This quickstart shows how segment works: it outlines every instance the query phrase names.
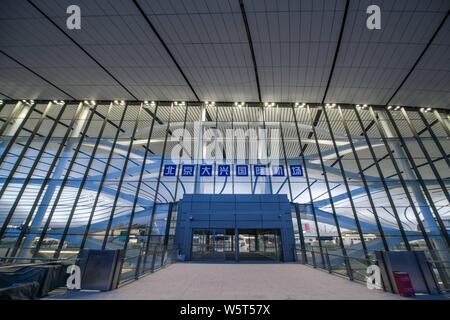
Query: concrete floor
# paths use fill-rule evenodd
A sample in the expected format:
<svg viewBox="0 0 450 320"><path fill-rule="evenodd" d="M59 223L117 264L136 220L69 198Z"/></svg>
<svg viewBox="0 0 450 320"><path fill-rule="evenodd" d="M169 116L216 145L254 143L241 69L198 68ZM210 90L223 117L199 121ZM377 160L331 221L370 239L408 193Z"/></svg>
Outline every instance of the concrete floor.
<svg viewBox="0 0 450 320"><path fill-rule="evenodd" d="M404 299L397 295L368 289L364 286L310 267L297 264L218 264L196 263L178 263L110 292L72 292L52 297L54 299L179 299L265 299L273 300L282 299L356 299L360 300L399 299Z"/></svg>

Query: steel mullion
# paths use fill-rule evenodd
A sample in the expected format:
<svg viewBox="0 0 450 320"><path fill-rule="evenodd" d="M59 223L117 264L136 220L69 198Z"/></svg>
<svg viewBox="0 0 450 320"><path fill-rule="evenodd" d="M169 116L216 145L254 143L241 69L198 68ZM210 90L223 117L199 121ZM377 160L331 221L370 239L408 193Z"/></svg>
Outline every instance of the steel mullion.
<svg viewBox="0 0 450 320"><path fill-rule="evenodd" d="M299 211L298 204L296 203L292 203L293 207L294 205L297 220L297 224L298 228L302 254L302 262L303 264L307 264L308 262L308 260L306 252L306 246L304 238L303 229L301 218L300 209Z"/></svg>
<svg viewBox="0 0 450 320"><path fill-rule="evenodd" d="M429 252L434 256L433 248L421 220L418 212L415 205L402 174L402 171L399 166L393 155L393 151L390 146L384 133L379 123L378 119L374 120L386 149L387 149L390 158L394 166L394 168L404 191L416 219L419 227L421 231L423 237L428 247L431 251ZM376 117L374 113L372 108L370 107L371 115Z"/></svg>
<svg viewBox="0 0 450 320"><path fill-rule="evenodd" d="M297 220L297 224L302 251L302 261L303 263L307 263L306 247L305 245L302 225L301 218L298 207L297 203L293 203L293 196L289 173L288 171L289 167L286 150L284 138L283 128L281 124L281 121L279 121L280 125L280 129L282 145L286 170L286 175L287 179L290 198L291 204L294 206ZM277 114L279 117L279 109L277 104Z"/></svg>
<svg viewBox="0 0 450 320"><path fill-rule="evenodd" d="M204 160L203 152L204 144L204 128L202 124L202 132L200 133L202 136L201 140L202 142L201 149L202 147L201 158L202 163ZM213 194L216 194L216 174L213 174ZM217 160L215 156L214 159L214 167L213 172L215 173L217 168L218 168L217 164ZM216 114L216 129L217 127L217 112ZM215 139L215 146L217 142L217 139ZM203 118L202 121L203 123Z"/></svg>
<svg viewBox="0 0 450 320"><path fill-rule="evenodd" d="M182 162L182 159L184 151L184 137L185 133L187 116L188 109L188 105L186 102L185 109L183 127L183 135L181 141L181 148L179 156L180 158L178 162L178 168ZM175 201L177 201L177 195L179 182L180 170L178 170L177 174L177 178L175 183L174 200ZM196 166L196 170L195 174L197 175L198 166ZM198 182L193 182L196 183ZM194 188L195 190L195 185Z"/></svg>
<svg viewBox="0 0 450 320"><path fill-rule="evenodd" d="M330 204L332 209L332 214L335 224L336 229L338 234L339 241L339 245L344 258L347 269L347 272L350 279L353 279L351 268L348 263L346 250L343 244L342 236L338 219L337 220L337 215L333 200L328 178L325 167L325 165L320 148L317 135L314 124L314 121L311 114L310 107L306 106L309 117L311 122L313 134L317 149L321 165L326 187L328 192ZM324 107L321 108L324 109Z"/></svg>
<svg viewBox="0 0 450 320"><path fill-rule="evenodd" d="M8 186L14 176L16 170L17 170L26 154L28 149L46 117L46 115L50 109L52 103L50 102L45 109L40 118L29 137L27 139L21 151L17 157L17 159L14 163L13 167L9 170L10 172L4 183L0 189L0 198L2 197ZM6 160L7 153L9 153L10 149L2 155L4 155ZM17 134L21 134L19 131L23 128L21 128L17 130ZM25 123L25 119L22 123L23 124ZM14 144L11 144L11 149ZM15 140L18 138L16 136ZM33 164L36 162L34 160ZM1 231L0 234L1 236Z"/></svg>
<svg viewBox="0 0 450 320"><path fill-rule="evenodd" d="M232 193L234 196L235 192L235 183L236 179L237 167L236 169L237 161L236 150L234 140L235 136L234 123L234 113L232 110L231 115L231 129L233 133L232 139L231 143L227 143L226 138L227 140L226 133L226 129L225 132L224 144L225 148L228 145L232 144L231 151L232 156L233 170L231 170L232 176ZM217 108L216 117L217 122L219 117L218 113L218 107L215 108Z"/></svg>
<svg viewBox="0 0 450 320"><path fill-rule="evenodd" d="M384 145L394 166L397 175L403 188L408 201L411 208L412 209L418 225L429 251L432 258L437 261L439 259L435 252L432 244L429 238L416 207L403 177L402 172L399 167L391 149L384 133L379 123L378 119L376 119L375 122L379 132ZM416 131L410 126L410 128L417 140L418 136ZM404 116L407 120L409 125L410 125L409 120L405 112ZM370 108L371 114L376 117L374 113L372 108ZM438 268L439 275L441 273L440 267ZM442 277L442 279L445 279L445 273ZM428 124L425 119L425 124ZM403 107L401 111L404 111Z"/></svg>
<svg viewBox="0 0 450 320"><path fill-rule="evenodd" d="M410 250L410 246L403 229L401 222L399 224L398 218L399 216L397 211L389 189L385 180L385 178L380 165L377 161L377 158L371 142L369 137L364 131L364 136L369 149L371 155L383 186L384 190L386 194L391 207L394 212L394 216L399 226L399 230L402 238L406 247ZM361 128L365 128L360 117L359 113L356 109L354 110ZM375 120L375 125L380 128L375 115L372 120ZM391 153L389 148L388 150L388 154Z"/></svg>
<svg viewBox="0 0 450 320"><path fill-rule="evenodd" d="M26 143L18 157L18 158L5 181L1 188L0 193L0 199L4 194L4 193L12 180L16 170L19 166L22 161L25 154L28 150L29 145L31 144L34 137L40 128L44 120L46 115L50 109L53 103L49 102L41 117L33 130L33 132L28 138ZM9 223L14 213L15 210L10 210L7 215L3 224L0 230L0 239L2 239ZM29 172L25 181L29 180L34 169L38 164L38 160L35 160ZM15 200L13 204L12 208L16 209L15 208L20 200L19 195ZM21 191L19 194L24 192L26 185L25 183L21 186ZM39 158L43 152L43 147L38 154Z"/></svg>
<svg viewBox="0 0 450 320"><path fill-rule="evenodd" d="M261 105L262 117L265 140L264 147L265 145L264 151L266 159L268 158L268 140L269 138L266 125L266 117L264 105ZM273 189L271 176L272 175L268 174L270 169L270 164L268 164L265 173L267 174L264 178L264 182L265 184L269 183L270 194L273 194ZM269 181L267 183L266 179L267 180ZM264 193L266 192L264 189ZM277 107L278 109L278 104ZM264 188L265 190L265 185Z"/></svg>
<svg viewBox="0 0 450 320"><path fill-rule="evenodd" d="M175 204L174 203L170 203L169 206L167 216L165 232L164 233L163 246L161 254L161 267L164 263L164 257L167 250L169 239L170 228L172 216L173 208Z"/></svg>
<svg viewBox="0 0 450 320"><path fill-rule="evenodd" d="M450 238L446 228L435 205L430 193L426 185L423 180L421 173L418 169L413 157L408 148L397 126L393 120L392 115L388 112L386 112L397 135L409 160L420 184L427 200L435 215L435 217L438 223L442 233L446 241L448 246L450 247Z"/></svg>
<svg viewBox="0 0 450 320"><path fill-rule="evenodd" d="M121 174L119 180L110 215L106 229L104 239L102 245L102 250L106 249L106 245L108 240L109 234L114 217L117 205L118 200L120 195L122 186L128 167L129 159L133 145L133 141L134 141L138 126L139 119L143 108L142 103L140 105L130 138L130 143L128 147L126 155L124 160L124 164L121 170ZM127 105L125 105L124 108L125 109L124 114L126 113ZM107 171L107 167L106 169L105 171Z"/></svg>
<svg viewBox="0 0 450 320"><path fill-rule="evenodd" d="M250 190L252 194L256 194L254 193L253 182L253 176L252 163L251 165L252 159L250 159L251 154L250 145L251 141L250 132L250 121L247 121L247 132L250 134L246 135L244 133L245 145L246 158L248 158L248 163L250 182ZM247 113L248 111L248 105L245 106ZM234 106L236 107L234 108L240 108L238 107ZM248 149L247 147L248 144Z"/></svg>
<svg viewBox="0 0 450 320"><path fill-rule="evenodd" d="M125 241L124 246L124 251L126 252L128 245L128 243L136 209L139 196L140 190L142 184L143 176L146 171L145 167L149 151L150 150L151 138L153 134L153 130L155 121L155 117L152 117L151 126L149 131L148 138L145 150L143 161L139 175L138 183L136 187L136 190L132 207L130 220L127 228L127 232ZM135 273L138 275L138 265ZM157 104L155 110L155 115L157 112ZM147 110L146 108L143 109Z"/></svg>
<svg viewBox="0 0 450 320"><path fill-rule="evenodd" d="M49 168L47 169L47 173L39 190L36 197L31 210L27 218L24 223L25 226L28 226L34 214L37 209L40 199L45 190L45 188L49 182L50 178L62 151L63 151L66 143L72 131L75 122L77 118L80 114L82 110L82 105L80 104L75 114L70 123L70 125L66 125L67 129L65 134L56 152L53 156L53 161L49 164ZM27 232L29 228L23 228L17 240L12 253L11 256L15 256L16 252L18 251L23 238ZM54 130L57 126L54 126L48 135L45 143L44 141L44 146L41 147L41 151L45 152L45 147L49 141L52 137ZM61 124L60 119L63 113L66 109L68 105L64 105L60 113L53 121L55 121L55 124Z"/></svg>
<svg viewBox="0 0 450 320"><path fill-rule="evenodd" d="M442 179L433 161L429 155L429 154L421 139L418 135L416 130L413 126L404 108L401 108L402 115L403 115L419 146L422 152L427 160L429 165L433 172L445 196L446 196L448 201L450 201L450 197L449 192ZM388 111L389 115L388 116L391 114Z"/></svg>
<svg viewBox="0 0 450 320"><path fill-rule="evenodd" d="M106 164L101 179L91 211L89 217L85 230L84 234L83 239L80 246L80 251L82 251L86 242L87 238L89 234L90 228L95 211L96 208L101 195L106 178L114 152L121 130L125 116L126 112L126 106L122 109L124 109L120 119L118 127L116 129L116 133L111 146Z"/></svg>
<svg viewBox="0 0 450 320"><path fill-rule="evenodd" d="M330 136L332 141L339 165L340 170L349 199L355 221L355 222L362 246L365 257L369 260L368 250L364 238L359 219L356 210L352 195L350 189L342 162L342 159L338 150L331 124L330 123L328 115L326 111L326 107L323 107L323 113L325 117L326 122L329 129Z"/></svg>
<svg viewBox="0 0 450 320"><path fill-rule="evenodd" d="M442 145L434 132L431 125L430 125L425 117L422 113L423 112L417 112L421 118L425 126L425 130L426 128L429 132L433 140L440 152L442 156L442 157L446 162L449 167L450 167L450 162L449 158L447 154L443 148Z"/></svg>
<svg viewBox="0 0 450 320"><path fill-rule="evenodd" d="M317 236L319 244L319 249L321 257L321 261L324 268L325 268L325 263L323 250L322 245L322 241L320 238L320 232L315 209L315 205L314 205L312 192L310 187L310 183L308 171L304 155L304 150L307 150L303 146L296 116L294 107L292 105L291 107L296 128L296 129L299 145L300 152L300 156L302 159L303 166L305 174L306 181L307 183L307 187L311 203L311 207L313 215L314 222L316 229Z"/></svg>
<svg viewBox="0 0 450 320"><path fill-rule="evenodd" d="M371 207L373 211L373 213L380 236L385 250L389 252L389 247L385 238L384 232L374 203L366 178L360 162L359 157L355 148L351 134L344 116L343 117L342 109L338 106L339 113L342 121L354 156L357 167L362 179L364 187L366 193Z"/></svg>
<svg viewBox="0 0 450 320"><path fill-rule="evenodd" d="M6 121L5 121L0 129L0 136L4 136L3 135L6 130L6 129L11 122L11 120L18 116L18 115L22 109L21 106L25 106L20 100L14 107L13 109L9 115ZM4 107L7 104L3 104ZM25 121L26 119L22 120Z"/></svg>
<svg viewBox="0 0 450 320"><path fill-rule="evenodd" d="M31 106L30 106L27 112L22 121L14 133L11 137L1 156L0 157L0 166L2 165L8 154L10 150L14 144L23 128L25 124L28 120L34 110L34 109L36 105L35 104Z"/></svg>
<svg viewBox="0 0 450 320"><path fill-rule="evenodd" d="M280 121L280 125L281 139L284 157L284 160L286 168L286 174L288 185L289 193L290 197L290 201L293 202L293 197L292 188L290 180L290 178L288 170L288 164L286 150L285 146L283 130L282 129L281 123Z"/></svg>
<svg viewBox="0 0 450 320"><path fill-rule="evenodd" d="M147 262L149 245L150 245L152 231L153 227L154 217L156 210L157 203L160 183L162 171L164 166L165 155L165 151L167 146L167 142L170 126L173 109L173 104L171 102L169 115L166 128L166 132L162 151L161 156L160 166L157 180L156 185L154 197L152 209L150 220L148 228L147 241L145 248L145 253L143 265L144 271Z"/></svg>
<svg viewBox="0 0 450 320"><path fill-rule="evenodd" d="M90 126L93 117L95 113L91 108L90 110L90 114L82 133L81 132L81 137L77 146L74 151L73 156L72 156L58 192L47 219L40 237L36 246L35 253L33 257L39 252L43 239L44 239L52 219L53 215L56 210L57 205L62 195L62 193L68 181L77 156L82 145L87 132ZM98 106L94 106L94 111ZM60 161L64 161L62 158Z"/></svg>
<svg viewBox="0 0 450 320"><path fill-rule="evenodd" d="M389 201L394 214L394 217L399 227L399 229L407 250L412 250L410 245L401 221L400 216L395 205L393 198L384 176L381 172L381 167L377 162L377 168L379 168L380 177L382 178L382 183L385 188L389 192L386 192ZM374 111L373 111L372 107L369 107L369 112L379 132L384 145L394 166L396 172L401 180L401 171L398 166L393 156L393 153L387 141L386 137Z"/></svg>
<svg viewBox="0 0 450 320"><path fill-rule="evenodd" d="M95 156L103 134L105 128L108 122L108 119L111 113L112 108L113 104L111 103L108 109L107 115L104 118L94 146L90 157L86 166L86 170L79 187L74 201L74 205L72 207L67 221L64 229L62 235L60 242L57 249L54 254L54 258L58 258L66 237L69 230L72 219L76 209L76 205L80 198L89 174L90 169L95 159ZM81 142L78 146L81 147ZM74 163L75 160L70 163Z"/></svg>
<svg viewBox="0 0 450 320"><path fill-rule="evenodd" d="M435 111L433 112L436 118L439 122L443 128L445 132L446 132L448 137L450 137L450 129L447 125L442 118L440 114L437 110L433 110Z"/></svg>

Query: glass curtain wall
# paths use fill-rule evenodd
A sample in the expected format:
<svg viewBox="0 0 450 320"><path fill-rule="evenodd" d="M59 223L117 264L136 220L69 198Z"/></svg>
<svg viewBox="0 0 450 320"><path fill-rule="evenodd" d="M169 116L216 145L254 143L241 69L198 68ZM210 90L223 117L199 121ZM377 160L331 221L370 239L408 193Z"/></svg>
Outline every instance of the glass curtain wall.
<svg viewBox="0 0 450 320"><path fill-rule="evenodd" d="M125 274L131 276L164 264L172 247L176 215L176 203L187 193L224 194L286 194L292 203L292 212L299 260L321 266L331 265L334 271L350 277L355 276L357 259L372 259L374 250L424 250L431 261L443 262L437 276L444 282L448 281L450 212L449 200L450 172L450 138L449 115L448 111L400 107L343 105L231 103L139 102L102 101L98 102L24 101L2 101L0 110L0 259L23 258L73 258L84 248L126 250Z"/></svg>

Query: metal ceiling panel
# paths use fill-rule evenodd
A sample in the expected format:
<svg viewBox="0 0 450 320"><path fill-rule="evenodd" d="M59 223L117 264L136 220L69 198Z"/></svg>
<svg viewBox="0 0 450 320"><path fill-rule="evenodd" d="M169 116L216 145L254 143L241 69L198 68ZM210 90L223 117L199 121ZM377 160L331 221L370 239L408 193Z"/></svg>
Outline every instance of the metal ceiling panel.
<svg viewBox="0 0 450 320"><path fill-rule="evenodd" d="M2 50L60 88L76 98L90 98L101 99L114 96L121 97L125 99L133 99L122 88L75 45L61 32L41 15L37 15L38 11L25 0L4 0L2 4L1 29L0 46ZM53 97L40 95L41 99L53 99ZM19 86L21 82L12 84Z"/></svg>
<svg viewBox="0 0 450 320"><path fill-rule="evenodd" d="M8 55L0 54L0 97L22 99L101 99L194 101L196 97L208 101L258 101L258 89L252 57L239 0L171 0L137 1L168 48L168 52L133 1L93 0L31 0L45 15L35 8L26 0L2 0L0 7L0 50ZM391 104L427 107L450 108L450 19L448 19L415 68L413 67L450 8L449 0L380 0L375 3L381 7L382 30L370 30L366 29L367 7L373 4L370 0L351 0L334 71L331 72L343 19L346 0L243 0L255 55L255 59L263 101L290 102L322 102L330 75L331 80L326 99L330 103L384 104L394 95ZM82 30L70 30L66 29L67 5L79 5L82 12ZM74 39L74 44L64 32Z"/></svg>
<svg viewBox="0 0 450 320"><path fill-rule="evenodd" d="M374 1L366 0L350 2L348 18L344 31L342 43L326 102L381 104L386 104L412 68L436 30L450 8L450 2L443 0L408 0L390 1L386 0L377 2L381 9L381 30L369 30L366 26L367 8Z"/></svg>
<svg viewBox="0 0 450 320"><path fill-rule="evenodd" d="M450 19L447 20L419 63L403 86L394 98L392 103L396 105L408 105L438 108L450 108Z"/></svg>
<svg viewBox="0 0 450 320"><path fill-rule="evenodd" d="M323 97L330 72L338 40L344 13L345 1L268 1L246 0L245 4L255 49L256 61L260 75L262 95L264 101L296 101L321 102Z"/></svg>
<svg viewBox="0 0 450 320"><path fill-rule="evenodd" d="M163 46L132 1L124 2L100 0L81 0L75 1L82 9L82 23L81 30L69 32L70 36L96 59L102 65L106 68L128 89L139 99L158 100L195 100L195 97ZM57 1L45 0L38 3L41 9L56 23L61 27L65 29L66 17L65 8L74 2L70 0Z"/></svg>
<svg viewBox="0 0 450 320"><path fill-rule="evenodd" d="M165 41L168 47L192 84L201 100L214 101L257 101L257 91L250 50L245 32L245 28L238 1L170 1L139 2L145 12Z"/></svg>

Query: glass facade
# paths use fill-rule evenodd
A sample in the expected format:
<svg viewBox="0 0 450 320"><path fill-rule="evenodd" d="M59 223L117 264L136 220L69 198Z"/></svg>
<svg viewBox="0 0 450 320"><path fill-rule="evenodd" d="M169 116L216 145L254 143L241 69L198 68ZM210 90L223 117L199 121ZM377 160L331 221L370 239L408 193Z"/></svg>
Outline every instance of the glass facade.
<svg viewBox="0 0 450 320"><path fill-rule="evenodd" d="M0 108L0 255L1 259L24 258L42 259L75 257L81 249L125 249L124 279L164 264L173 243L178 201L186 194L286 194L291 202L299 260L309 263L337 266L335 271L351 277L361 267L358 259L372 259L374 250L424 250L436 267L436 275L444 285L448 284L450 211L449 200L450 172L449 168L450 134L448 111L400 107L300 104L133 102L106 101L90 102L28 101L4 101ZM269 174L258 174L259 167L273 170ZM213 170L211 175L201 173L204 168ZM276 165L284 174L276 174L273 169ZM229 168L228 174L219 174L223 168ZM294 174L294 168L300 169L302 174ZM240 174L242 168L247 168L247 174ZM172 164L173 174L166 174Z"/></svg>

